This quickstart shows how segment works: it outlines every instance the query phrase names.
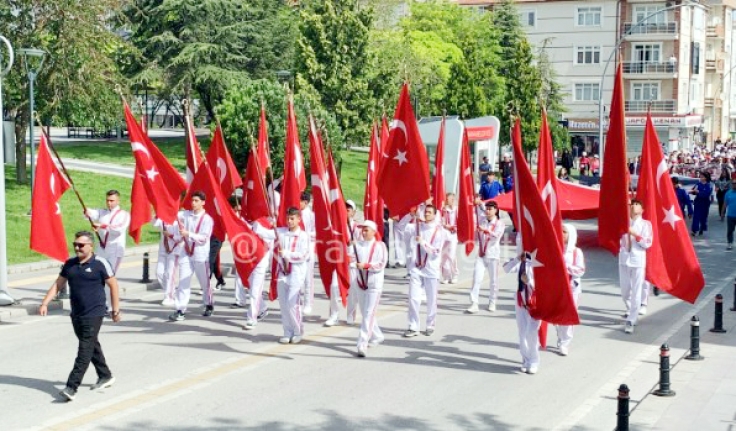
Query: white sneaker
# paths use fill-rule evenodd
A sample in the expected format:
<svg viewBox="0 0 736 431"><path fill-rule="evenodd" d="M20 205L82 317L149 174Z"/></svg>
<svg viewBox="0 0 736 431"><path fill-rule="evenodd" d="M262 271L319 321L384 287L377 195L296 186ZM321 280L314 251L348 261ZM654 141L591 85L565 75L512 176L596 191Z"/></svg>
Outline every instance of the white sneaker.
<svg viewBox="0 0 736 431"><path fill-rule="evenodd" d="M487 310L491 312L495 312L496 310L496 303L494 302L490 302L487 307Z"/></svg>
<svg viewBox="0 0 736 431"><path fill-rule="evenodd" d="M170 306L175 304L175 301L171 298L164 298L161 303L162 306Z"/></svg>
<svg viewBox="0 0 736 431"><path fill-rule="evenodd" d="M448 280L442 279L440 282L440 284L448 284Z"/></svg>
<svg viewBox="0 0 736 431"><path fill-rule="evenodd" d="M299 335L291 337L290 342L292 344L297 344L301 343L302 339L302 336L297 336Z"/></svg>
<svg viewBox="0 0 736 431"><path fill-rule="evenodd" d="M336 325L338 321L338 320L337 316L332 317L332 316L326 320L324 324L325 327L331 327Z"/></svg>
<svg viewBox="0 0 736 431"><path fill-rule="evenodd" d="M641 316L643 316L647 314L647 307L643 305L641 305L639 310L638 313Z"/></svg>
<svg viewBox="0 0 736 431"><path fill-rule="evenodd" d="M532 375L537 373L538 371L538 367L534 366L533 366L528 369L528 374Z"/></svg>
<svg viewBox="0 0 736 431"><path fill-rule="evenodd" d="M290 340L290 338L288 337L280 337L278 341L279 344L289 344Z"/></svg>
<svg viewBox="0 0 736 431"><path fill-rule="evenodd" d="M634 327L632 323L627 321L625 326L624 331L625 333L630 334L634 332Z"/></svg>
<svg viewBox="0 0 736 431"><path fill-rule="evenodd" d="M308 305L304 307L303 310L302 309L304 315L308 315L312 313L312 309L311 305Z"/></svg>
<svg viewBox="0 0 736 431"><path fill-rule="evenodd" d="M383 343L384 339L385 338L381 338L369 342L368 345L368 346L372 348L376 347L382 343Z"/></svg>
<svg viewBox="0 0 736 431"><path fill-rule="evenodd" d="M568 356L569 352L567 348L565 347L559 347L559 354L562 356Z"/></svg>
<svg viewBox="0 0 736 431"><path fill-rule="evenodd" d="M252 320L247 320L244 326L245 331L246 330L251 330L255 328L257 324L257 322Z"/></svg>
<svg viewBox="0 0 736 431"><path fill-rule="evenodd" d="M475 314L479 312L478 302L473 302L469 308L465 311L468 314Z"/></svg>
<svg viewBox="0 0 736 431"><path fill-rule="evenodd" d="M362 358L366 357L366 349L362 347L359 347L357 350L357 356Z"/></svg>
<svg viewBox="0 0 736 431"><path fill-rule="evenodd" d="M355 320L352 318L347 318L346 321L346 325L349 326L354 326L355 324Z"/></svg>
<svg viewBox="0 0 736 431"><path fill-rule="evenodd" d="M450 284L456 284L458 283L458 279L456 278L454 278L450 280Z"/></svg>
<svg viewBox="0 0 736 431"><path fill-rule="evenodd" d="M523 366L519 368L522 373L526 373L528 372L528 368L524 366Z"/></svg>

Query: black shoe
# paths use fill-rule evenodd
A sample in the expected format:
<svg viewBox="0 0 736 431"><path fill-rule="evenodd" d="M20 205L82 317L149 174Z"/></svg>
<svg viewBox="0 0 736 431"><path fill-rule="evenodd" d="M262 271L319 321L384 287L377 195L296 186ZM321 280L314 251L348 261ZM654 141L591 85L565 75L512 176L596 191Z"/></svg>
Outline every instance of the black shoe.
<svg viewBox="0 0 736 431"><path fill-rule="evenodd" d="M703 231L702 230L698 232L698 236L703 236Z"/></svg>
<svg viewBox="0 0 736 431"><path fill-rule="evenodd" d="M73 401L75 397L77 392L76 390L69 387L64 388L59 394L62 397L68 401Z"/></svg>
<svg viewBox="0 0 736 431"><path fill-rule="evenodd" d="M91 386L90 389L92 390L103 389L111 387L115 382L115 377L111 376L110 377L98 379L97 383Z"/></svg>
<svg viewBox="0 0 736 431"><path fill-rule="evenodd" d="M261 321L265 319L268 315L270 310L266 309L262 311L261 311L257 317L257 321Z"/></svg>
<svg viewBox="0 0 736 431"><path fill-rule="evenodd" d="M214 307L211 305L207 305L202 315L205 317L211 317L214 311Z"/></svg>
<svg viewBox="0 0 736 431"><path fill-rule="evenodd" d="M220 291L226 284L224 280L225 279L219 279L214 287L214 288L216 291Z"/></svg>

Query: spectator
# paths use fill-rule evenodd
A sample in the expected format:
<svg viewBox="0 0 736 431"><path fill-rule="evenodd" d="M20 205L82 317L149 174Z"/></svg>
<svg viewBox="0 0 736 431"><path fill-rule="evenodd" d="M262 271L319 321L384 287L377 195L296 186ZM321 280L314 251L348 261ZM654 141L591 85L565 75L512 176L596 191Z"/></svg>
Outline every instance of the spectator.
<svg viewBox="0 0 736 431"><path fill-rule="evenodd" d="M486 182L482 184L479 191L481 199L485 201L492 199L496 197L500 194L504 193L504 190L500 183L496 180L495 173L490 172L486 178Z"/></svg>
<svg viewBox="0 0 736 431"><path fill-rule="evenodd" d="M587 156L587 152L583 151L582 156L579 161L579 167L580 175L589 175L590 165L590 160Z"/></svg>
<svg viewBox="0 0 736 431"><path fill-rule="evenodd" d="M687 209L687 216L692 219L693 211L693 207L692 202L686 191L680 186L680 182L678 178L674 177L672 181L675 192L681 211L684 217Z"/></svg>
<svg viewBox="0 0 736 431"><path fill-rule="evenodd" d="M724 211L722 214L726 214L727 224L727 241L728 243L727 250L732 250L733 246L733 234L736 227L736 179L731 179L731 189L726 194L724 198Z"/></svg>
<svg viewBox="0 0 736 431"><path fill-rule="evenodd" d="M481 184L485 184L486 178L491 171L491 166L488 161L488 157L483 157L483 163L480 164L479 168L480 178Z"/></svg>
<svg viewBox="0 0 736 431"><path fill-rule="evenodd" d="M559 169L558 174L558 179L562 181L566 181L569 182L570 180L569 174L567 169L564 167L563 167Z"/></svg>
<svg viewBox="0 0 736 431"><path fill-rule="evenodd" d="M509 153L505 153L502 161L499 168L501 173L501 177L503 182L504 191L509 192L512 187L512 182L510 179L513 174L513 163L510 157L511 157Z"/></svg>
<svg viewBox="0 0 736 431"><path fill-rule="evenodd" d="M707 226L709 209L712 200L713 188L710 173L701 170L699 177L700 181L689 193L695 195L694 204L694 214L691 229L694 237L697 231L697 235L702 236L704 231L708 230Z"/></svg>
<svg viewBox="0 0 736 431"><path fill-rule="evenodd" d="M593 176L598 177L600 173L600 160L598 154L594 155L594 156L590 166L591 170Z"/></svg>
<svg viewBox="0 0 736 431"><path fill-rule="evenodd" d="M569 150L568 149L564 149L562 153L561 160L561 164L564 169L569 173L571 170L573 166L573 158Z"/></svg>
<svg viewBox="0 0 736 431"><path fill-rule="evenodd" d="M725 214L723 208L724 210L724 201L726 193L730 192L731 186L731 179L729 173L727 169L722 169L719 179L715 183L716 192L716 196L718 204L718 212L721 221L724 221Z"/></svg>

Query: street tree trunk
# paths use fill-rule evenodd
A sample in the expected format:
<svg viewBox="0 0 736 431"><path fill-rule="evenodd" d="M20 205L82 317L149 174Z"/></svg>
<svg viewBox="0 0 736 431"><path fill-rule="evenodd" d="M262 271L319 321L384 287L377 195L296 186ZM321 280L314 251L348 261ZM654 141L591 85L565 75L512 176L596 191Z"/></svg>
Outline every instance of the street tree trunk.
<svg viewBox="0 0 736 431"><path fill-rule="evenodd" d="M28 183L28 174L26 164L26 131L28 126L29 114L24 110L20 110L15 117L15 135L16 141L15 145L16 153L16 180L17 184L24 184Z"/></svg>

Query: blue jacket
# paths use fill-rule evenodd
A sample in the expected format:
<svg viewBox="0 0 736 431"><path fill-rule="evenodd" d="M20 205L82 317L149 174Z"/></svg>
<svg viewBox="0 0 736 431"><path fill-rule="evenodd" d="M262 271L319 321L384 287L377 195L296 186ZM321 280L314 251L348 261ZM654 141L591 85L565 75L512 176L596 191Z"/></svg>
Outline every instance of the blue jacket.
<svg viewBox="0 0 736 431"><path fill-rule="evenodd" d="M693 216L693 207L692 202L686 190L678 186L675 190L679 205L684 216L686 214L685 210L687 207L687 215Z"/></svg>
<svg viewBox="0 0 736 431"><path fill-rule="evenodd" d="M486 182L481 185L479 193L482 200L486 200L496 198L499 194L504 193L503 186L495 179L492 183Z"/></svg>

